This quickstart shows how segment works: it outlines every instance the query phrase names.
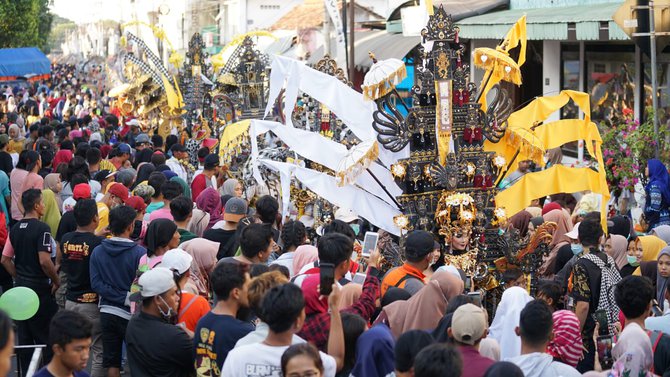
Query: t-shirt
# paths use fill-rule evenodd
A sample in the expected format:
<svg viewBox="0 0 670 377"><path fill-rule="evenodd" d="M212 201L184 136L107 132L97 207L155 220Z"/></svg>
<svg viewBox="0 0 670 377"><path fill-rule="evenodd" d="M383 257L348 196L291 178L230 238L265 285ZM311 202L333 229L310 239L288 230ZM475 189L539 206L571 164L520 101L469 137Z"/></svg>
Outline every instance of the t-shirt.
<svg viewBox="0 0 670 377"><path fill-rule="evenodd" d="M11 229L5 249L3 251L3 256L13 257L18 277L38 280L42 280L46 282L48 278L41 268L38 252L52 253L52 241L50 232L50 228L47 224L35 219L23 219L16 223Z"/></svg>
<svg viewBox="0 0 670 377"><path fill-rule="evenodd" d="M36 174L22 169L13 169L10 175L11 199L11 214L13 219L20 220L23 216L19 208L19 202L21 201L21 197L24 191L30 189L36 189L43 190L43 178Z"/></svg>
<svg viewBox="0 0 670 377"><path fill-rule="evenodd" d="M156 219L162 218L166 218L172 220L174 220L170 210L169 208L163 207L152 212L149 216L149 221L152 221Z"/></svg>
<svg viewBox="0 0 670 377"><path fill-rule="evenodd" d="M97 206L99 219L99 223L97 229L96 227L96 232L100 232L109 226L109 208L105 203L101 202L97 202L96 204Z"/></svg>
<svg viewBox="0 0 670 377"><path fill-rule="evenodd" d="M230 376L220 372L228 354L234 347L238 340L255 329L251 324L239 320L229 315L221 315L210 312L198 321L193 342L194 342L195 364L197 376L207 377Z"/></svg>
<svg viewBox="0 0 670 377"><path fill-rule="evenodd" d="M62 237L67 233L74 232L77 228L76 220L74 216L74 211L67 211L62 215L57 231L55 238L57 242L61 243Z"/></svg>
<svg viewBox="0 0 670 377"><path fill-rule="evenodd" d="M98 295L91 287L89 265L90 256L94 248L102 242L102 238L88 232L75 232L68 233L63 236L61 245L62 253L62 258L61 269L67 276L67 291L66 296L67 300L79 303L98 303Z"/></svg>
<svg viewBox="0 0 670 377"><path fill-rule="evenodd" d="M154 211L164 207L165 203L161 201L159 202L151 202L147 207L145 212L147 215L153 212Z"/></svg>
<svg viewBox="0 0 670 377"><path fill-rule="evenodd" d="M595 323L593 315L597 309L600 297L601 275L601 270L592 262L582 257L575 264L573 268L573 272L569 286L573 288L570 291L570 296L575 302L575 306L578 301L589 302L589 311L582 332L582 338L590 344L595 327ZM595 255L606 261L607 259L604 253L596 251Z"/></svg>
<svg viewBox="0 0 670 377"><path fill-rule="evenodd" d="M281 376L281 356L289 346L270 346L263 343L258 343L237 347L229 353L222 370L221 376L232 377L260 377ZM336 362L334 358L322 352L319 352L323 363L325 377L334 377L336 373Z"/></svg>
<svg viewBox="0 0 670 377"><path fill-rule="evenodd" d="M204 297L188 292L182 291L180 302L179 310L178 323L184 323L187 329L191 331L195 331L198 321L208 313L211 309L209 303Z"/></svg>
<svg viewBox="0 0 670 377"><path fill-rule="evenodd" d="M197 235L185 229L178 229L178 233L180 234L180 244L182 243L198 237Z"/></svg>
<svg viewBox="0 0 670 377"><path fill-rule="evenodd" d="M8 176L10 175L12 170L13 170L14 165L13 164L13 160L11 156L8 152L4 151L0 151L0 170L4 171Z"/></svg>
<svg viewBox="0 0 670 377"><path fill-rule="evenodd" d="M45 366L33 375L33 377L55 377L54 375L49 372L46 366ZM80 371L76 371L73 373L73 377L90 377L90 375L84 370Z"/></svg>
<svg viewBox="0 0 670 377"><path fill-rule="evenodd" d="M233 243L234 245L234 237L236 233L236 230L213 229L207 229L203 234L203 238L212 241L219 243L219 250L217 254L217 259L221 259L226 257L230 257L234 256Z"/></svg>

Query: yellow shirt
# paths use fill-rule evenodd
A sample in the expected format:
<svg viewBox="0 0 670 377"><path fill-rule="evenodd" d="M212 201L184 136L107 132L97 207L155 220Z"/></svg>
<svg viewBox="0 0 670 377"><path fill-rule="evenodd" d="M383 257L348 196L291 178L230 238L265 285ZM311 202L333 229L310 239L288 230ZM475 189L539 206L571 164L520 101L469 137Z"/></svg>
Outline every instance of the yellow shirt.
<svg viewBox="0 0 670 377"><path fill-rule="evenodd" d="M7 151L9 153L15 153L20 154L21 150L22 152L24 148L24 141L22 140L20 141L10 140L8 144Z"/></svg>
<svg viewBox="0 0 670 377"><path fill-rule="evenodd" d="M97 206L99 219L99 224L97 228L96 227L96 232L100 232L109 226L109 209L106 204L105 204L101 202L96 202Z"/></svg>
<svg viewBox="0 0 670 377"><path fill-rule="evenodd" d="M113 163L112 163L108 160L104 159L100 161L100 170L109 170L110 172L114 172L117 170Z"/></svg>

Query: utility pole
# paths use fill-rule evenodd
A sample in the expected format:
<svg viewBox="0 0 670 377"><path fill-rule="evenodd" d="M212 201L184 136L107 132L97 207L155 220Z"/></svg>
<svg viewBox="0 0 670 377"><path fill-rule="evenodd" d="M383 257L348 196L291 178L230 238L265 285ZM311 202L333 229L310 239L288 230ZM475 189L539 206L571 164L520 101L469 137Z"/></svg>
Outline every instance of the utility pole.
<svg viewBox="0 0 670 377"><path fill-rule="evenodd" d="M325 37L324 44L324 55L329 55L332 59L331 50L331 23L330 16L327 9L326 3L324 0L324 19L323 32Z"/></svg>
<svg viewBox="0 0 670 377"><path fill-rule="evenodd" d="M657 93L658 95L657 72L656 41L656 36L654 20L654 0L649 0L649 21L650 47L651 73L652 95L653 120L654 128L654 134L656 139L655 148L655 157L659 159L659 143L658 139L659 135L659 123Z"/></svg>
<svg viewBox="0 0 670 377"><path fill-rule="evenodd" d="M350 31L349 46L350 49L349 56L350 61L349 66L349 79L352 83L354 82L355 66L355 38L354 34L355 22L355 0L349 0L349 27Z"/></svg>

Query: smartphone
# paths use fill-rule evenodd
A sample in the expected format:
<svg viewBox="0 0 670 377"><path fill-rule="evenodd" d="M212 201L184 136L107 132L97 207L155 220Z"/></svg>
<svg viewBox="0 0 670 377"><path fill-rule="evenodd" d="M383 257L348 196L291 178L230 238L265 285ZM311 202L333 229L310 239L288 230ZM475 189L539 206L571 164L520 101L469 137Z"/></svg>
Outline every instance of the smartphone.
<svg viewBox="0 0 670 377"><path fill-rule="evenodd" d="M358 284L363 285L367 276L365 273L356 273L353 278L352 282Z"/></svg>
<svg viewBox="0 0 670 377"><path fill-rule="evenodd" d="M334 265L329 263L320 263L319 267L320 269L320 294L326 296L330 295L332 290L332 286L334 283Z"/></svg>
<svg viewBox="0 0 670 377"><path fill-rule="evenodd" d="M363 246L361 254L362 257L367 258L370 256L370 252L376 249L379 236L377 232L366 232L365 234Z"/></svg>
<svg viewBox="0 0 670 377"><path fill-rule="evenodd" d="M599 309L601 310L597 310L594 314L595 318L599 325L599 333L598 335L602 336L609 335L607 312L603 309Z"/></svg>
<svg viewBox="0 0 670 377"><path fill-rule="evenodd" d="M613 360L612 351L613 345L612 336L599 336L596 343L597 353L600 363L603 369L610 369L613 364Z"/></svg>
<svg viewBox="0 0 670 377"><path fill-rule="evenodd" d="M481 291L477 291L473 292L469 292L468 291L467 296L473 300L473 304L480 307L482 306L482 298Z"/></svg>

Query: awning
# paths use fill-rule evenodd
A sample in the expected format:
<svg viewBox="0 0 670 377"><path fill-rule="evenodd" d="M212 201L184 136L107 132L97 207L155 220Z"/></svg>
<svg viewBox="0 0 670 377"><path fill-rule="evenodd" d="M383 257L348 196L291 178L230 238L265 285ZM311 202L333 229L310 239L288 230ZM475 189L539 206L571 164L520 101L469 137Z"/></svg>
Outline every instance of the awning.
<svg viewBox="0 0 670 377"><path fill-rule="evenodd" d="M447 14L452 15L452 20L457 21L466 18L486 13L497 8L509 7L509 0L434 0L433 4L435 8L442 4ZM402 8L409 6L417 5L419 3L415 0L410 0L397 7L388 17L388 21L401 20L401 15L400 13Z"/></svg>
<svg viewBox="0 0 670 377"><path fill-rule="evenodd" d="M372 61L369 57L368 53L373 52L378 60L382 60L390 58L395 58L402 59L415 47L420 43L420 37L406 37L401 34L389 33L385 30L376 30L372 31L360 31L355 33L355 64L358 69L367 69L372 65ZM324 56L324 47L320 46L310 57L307 62L309 64L314 64ZM335 50L335 42L331 41L331 49Z"/></svg>
<svg viewBox="0 0 670 377"><path fill-rule="evenodd" d="M44 53L35 47L27 47L25 48L10 48L0 49L0 77L24 77L40 75L49 75L51 72L51 63Z"/></svg>
<svg viewBox="0 0 670 377"><path fill-rule="evenodd" d="M600 40L601 23L605 23L609 36L609 40L629 40L628 36L612 20L612 16L621 5L621 2L613 3L596 4L573 6L524 9L516 9L490 13L461 20L457 23L460 28L460 36L469 39L502 39L509 29L525 13L527 17L527 36L529 40L568 40L568 29L570 24L574 24L576 40Z"/></svg>

